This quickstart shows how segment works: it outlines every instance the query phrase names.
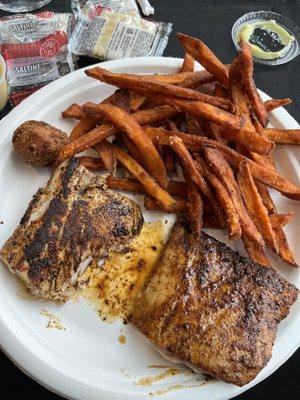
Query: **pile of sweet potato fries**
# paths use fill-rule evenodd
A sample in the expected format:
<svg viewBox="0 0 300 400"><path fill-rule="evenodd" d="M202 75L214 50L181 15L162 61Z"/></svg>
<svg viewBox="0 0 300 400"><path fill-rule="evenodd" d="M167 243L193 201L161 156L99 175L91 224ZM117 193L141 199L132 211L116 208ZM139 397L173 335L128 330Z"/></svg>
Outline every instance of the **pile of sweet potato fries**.
<svg viewBox="0 0 300 400"><path fill-rule="evenodd" d="M98 104L88 102L82 105L73 104L62 113L64 118L74 118L80 120L72 130L69 143L60 150L57 160L58 164L88 149L97 150L99 157L79 156L81 164L92 170L101 169L109 171L106 181L109 188L145 194L145 209L188 214L191 228L197 235L202 227L227 228L230 240L242 239L249 257L263 265L270 266L270 261L264 250L265 246L270 247L283 261L296 266L283 229L293 216L293 212L279 215L269 193L268 186L293 199L300 200L300 188L287 180L278 172L272 157L272 151L276 144L300 144L300 130L267 129L268 115L275 108L291 103L290 99L278 99L263 102L256 88L253 78L253 61L250 46L243 41L240 45L240 52L230 65L224 65L202 41L183 34L176 34L186 53L181 69L176 73L169 75L140 75L116 73L97 67L84 71L88 76L119 88L113 95ZM119 178L117 167L123 167L131 177ZM182 170L184 179L180 182L173 180L178 174L178 165ZM196 59L205 69L200 71L193 70Z"/></svg>

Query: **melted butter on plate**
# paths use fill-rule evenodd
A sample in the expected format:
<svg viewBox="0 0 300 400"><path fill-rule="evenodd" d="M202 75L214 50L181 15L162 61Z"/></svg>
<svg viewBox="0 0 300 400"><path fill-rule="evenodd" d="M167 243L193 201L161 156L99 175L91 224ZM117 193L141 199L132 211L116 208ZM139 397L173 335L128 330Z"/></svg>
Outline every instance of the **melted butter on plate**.
<svg viewBox="0 0 300 400"><path fill-rule="evenodd" d="M117 319L122 319L127 322L130 321L133 304L136 297L156 263L158 259L165 240L165 230L161 221L145 222L143 227L141 233L128 244L128 248L123 253L111 252L105 262L100 267L96 262L92 262L79 279L79 285L84 286L76 293L76 297L83 297L96 308L102 319L108 322L113 322Z"/></svg>
<svg viewBox="0 0 300 400"><path fill-rule="evenodd" d="M159 374L151 376L140 378L136 383L136 385L150 386L151 385L155 382L157 382L164 379L180 374L182 372L180 369L176 368L168 368L167 370Z"/></svg>
<svg viewBox="0 0 300 400"><path fill-rule="evenodd" d="M48 318L48 321L46 327L51 329L66 330L66 329L63 325L61 319L57 316L45 309L42 309L39 314L43 316Z"/></svg>
<svg viewBox="0 0 300 400"><path fill-rule="evenodd" d="M127 344L126 343L126 338L122 333L118 338L119 343L123 345Z"/></svg>
<svg viewBox="0 0 300 400"><path fill-rule="evenodd" d="M170 385L165 388L160 390L156 390L155 392L149 392L149 396L160 396L168 393L172 391L177 390L189 388L196 388L212 383L216 382L216 378L215 380L214 378L209 376L205 376L204 379L199 379L199 383L191 384L174 384Z"/></svg>

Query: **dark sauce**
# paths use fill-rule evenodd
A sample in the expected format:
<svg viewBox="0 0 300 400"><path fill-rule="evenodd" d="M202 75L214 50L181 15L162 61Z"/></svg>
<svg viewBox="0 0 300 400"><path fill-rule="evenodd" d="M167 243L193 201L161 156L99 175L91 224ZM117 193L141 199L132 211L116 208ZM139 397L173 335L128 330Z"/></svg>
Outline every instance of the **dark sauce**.
<svg viewBox="0 0 300 400"><path fill-rule="evenodd" d="M265 28L259 27L258 27L254 29L253 33L250 37L249 42L252 44L257 46L261 49L266 52L277 52L282 50L285 46L286 45L282 43L280 36L275 32Z"/></svg>

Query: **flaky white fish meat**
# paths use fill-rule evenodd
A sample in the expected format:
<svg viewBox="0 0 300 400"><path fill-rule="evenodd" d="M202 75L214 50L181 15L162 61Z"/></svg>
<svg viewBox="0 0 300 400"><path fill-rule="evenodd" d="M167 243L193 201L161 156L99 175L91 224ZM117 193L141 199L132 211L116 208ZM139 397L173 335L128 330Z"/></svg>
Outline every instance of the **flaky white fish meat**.
<svg viewBox="0 0 300 400"><path fill-rule="evenodd" d="M107 189L102 179L88 171L85 167L81 166L75 157L56 168L45 188L39 189L33 198L19 225L0 251L0 256L12 272L24 281L31 293L36 296L48 299L65 300L69 297L69 290L76 283L78 275L84 270L92 259L100 259L113 249L120 250L136 235L140 232L143 223L143 219L139 206L127 197Z"/></svg>

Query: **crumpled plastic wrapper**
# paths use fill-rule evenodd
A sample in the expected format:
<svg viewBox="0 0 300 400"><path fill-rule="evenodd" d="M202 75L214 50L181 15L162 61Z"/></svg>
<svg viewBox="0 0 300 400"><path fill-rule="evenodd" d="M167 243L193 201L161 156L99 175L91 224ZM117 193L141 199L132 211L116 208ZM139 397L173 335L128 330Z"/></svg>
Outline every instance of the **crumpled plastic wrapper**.
<svg viewBox="0 0 300 400"><path fill-rule="evenodd" d="M128 0L115 1L93 0L72 0L72 8L76 17L76 26L70 39L69 46L71 52L77 55L83 55L105 60L119 59L130 57L153 56L161 56L167 44L170 33L172 29L172 24L143 19L137 16L132 8L133 4L128 2ZM109 3L109 8L102 7L105 3Z"/></svg>
<svg viewBox="0 0 300 400"><path fill-rule="evenodd" d="M74 70L75 66L74 59L68 48L68 42L71 29L74 18L71 13L56 13L48 11L44 11L36 14L21 14L4 17L0 19L0 52L6 63L9 98L14 106L18 104L29 95L50 82Z"/></svg>

